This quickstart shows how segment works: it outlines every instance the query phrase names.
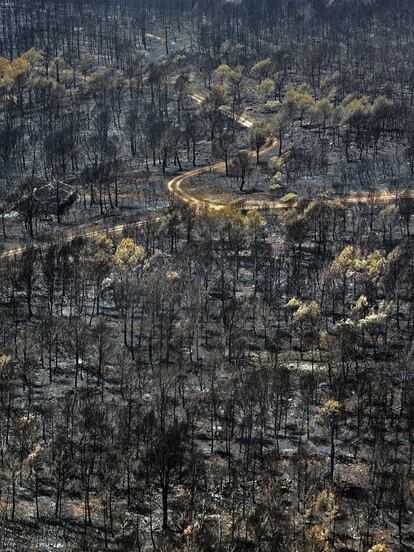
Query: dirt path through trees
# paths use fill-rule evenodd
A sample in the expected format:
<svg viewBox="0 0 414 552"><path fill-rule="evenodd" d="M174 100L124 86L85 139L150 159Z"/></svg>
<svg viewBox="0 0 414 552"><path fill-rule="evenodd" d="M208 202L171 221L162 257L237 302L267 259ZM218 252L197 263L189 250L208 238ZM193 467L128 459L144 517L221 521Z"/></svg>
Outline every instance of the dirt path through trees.
<svg viewBox="0 0 414 552"><path fill-rule="evenodd" d="M198 209L205 208L219 210L227 205L209 194L200 199L184 188L184 185L194 178L208 171L224 171L225 162L221 161L210 165L204 165L181 173L167 182L167 189L173 196L181 201ZM104 229L100 228L94 229L86 226L81 229L70 230L62 236L64 241L71 241L80 236L92 239L97 237L105 230L119 235L129 228L136 228L146 224L147 219L114 225ZM269 209L273 211L287 207L281 201L260 201L248 204L248 209ZM372 199L372 195L366 192L353 194L341 199L347 204L366 203ZM21 255L26 247L22 245L1 253L0 258L11 258ZM385 190L377 193L376 200L385 203L395 201L396 195ZM268 155L277 151L278 143L277 139L271 139L261 151L261 155ZM254 121L245 115L235 116L235 120L246 129L253 127ZM200 93L194 93L190 97L200 105L205 99ZM224 105L221 112L229 116L233 116ZM252 159L257 153L252 150L248 155ZM414 193L410 190L409 195L414 198ZM162 215L155 220L163 220Z"/></svg>

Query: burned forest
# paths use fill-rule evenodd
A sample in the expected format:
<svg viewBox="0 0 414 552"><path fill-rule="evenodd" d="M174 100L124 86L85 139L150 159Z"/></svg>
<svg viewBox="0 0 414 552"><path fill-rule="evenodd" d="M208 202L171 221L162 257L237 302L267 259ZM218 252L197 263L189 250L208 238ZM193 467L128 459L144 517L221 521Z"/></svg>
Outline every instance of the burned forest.
<svg viewBox="0 0 414 552"><path fill-rule="evenodd" d="M0 551L141 552L414 552L414 4L409 0L0 0Z"/></svg>

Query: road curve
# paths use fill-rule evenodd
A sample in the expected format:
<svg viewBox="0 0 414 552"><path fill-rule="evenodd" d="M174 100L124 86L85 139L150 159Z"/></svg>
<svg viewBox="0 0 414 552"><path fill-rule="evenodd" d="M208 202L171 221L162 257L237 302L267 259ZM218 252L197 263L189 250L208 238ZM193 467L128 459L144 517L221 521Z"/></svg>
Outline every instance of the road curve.
<svg viewBox="0 0 414 552"><path fill-rule="evenodd" d="M167 188L173 196L188 204L198 207L207 207L217 209L223 208L224 204L208 200L202 201L192 196L181 187L183 183L206 170L207 166L201 166L185 172L171 179L167 184ZM143 227L149 219L145 219L140 221L129 222L118 224L104 229L100 228L93 228L81 230L79 228L63 233L62 238L65 242L70 242L78 237L82 237L90 239L96 238L105 231L118 234L122 233L126 229ZM21 256L28 246L22 245L5 251L0 255L0 259L10 259ZM243 116L235 118L237 121L246 128L250 128L254 122ZM262 150L263 155L268 153L274 149L275 145L273 141ZM224 168L224 162L219 162L209 167L212 170L220 170ZM192 94L191 97L198 103L202 103L204 97L198 94ZM31 245L40 251L46 246L36 243ZM166 217L160 216L151 219L155 221L160 221ZM229 111L223 105L222 112L230 116ZM253 156L253 153L248 154Z"/></svg>
<svg viewBox="0 0 414 552"><path fill-rule="evenodd" d="M204 165L176 176L167 183L167 188L172 195L184 202L197 208L208 208L217 210L222 208L228 204L211 198L198 199L183 188L183 184L195 177L204 173L208 170L215 171L224 170L225 165L224 162L218 162L210 166ZM277 145L276 140L271 140L265 148L261 152L262 156L268 154L274 151ZM249 157L255 156L255 152L249 152Z"/></svg>
<svg viewBox="0 0 414 552"><path fill-rule="evenodd" d="M172 196L197 209L206 208L216 210L225 207L228 203L208 197L200 199L193 195L182 187L186 182L197 176L209 171L222 171L226 167L223 161L210 165L205 165L182 172L167 182L167 188ZM119 234L127 229L143 227L148 221L149 217L142 220L123 223L105 228L85 228L83 232L78 228L62 234L62 239L68 243L79 237L91 239L96 238L104 232ZM346 204L367 203L370 199L370 193L363 192L349 195L341 200ZM249 204L249 209L261 209L270 207L273 209L285 209L287 206L277 201L260 201L255 204ZM10 259L21 256L28 246L22 245L0 253L0 259ZM385 190L377 193L376 198L380 201L385 203L395 200L396 196ZM278 144L276 140L272 138L261 151L261 155L266 155L275 151ZM252 128L254 121L245 115L235 116L235 120L246 128ZM200 104L206 99L198 93L193 93L189 96L196 102ZM234 117L230 109L223 105L220 110L229 117ZM31 245L40 251L47 246L40 244ZM166 216L159 216L151 219L156 222L163 220ZM248 152L249 157L255 157L255 151ZM410 196L414 198L414 191L410 191Z"/></svg>
<svg viewBox="0 0 414 552"><path fill-rule="evenodd" d="M205 165L185 172L171 179L167 184L167 188L172 195L184 202L197 208L208 208L217 210L222 208L227 204L211 198L199 199L183 189L183 184L187 181L195 177L204 173L208 169L212 171L224 170L225 163L221 161L209 166ZM246 128L251 128L254 122L245 115L235 116L235 119L238 123ZM261 151L261 155L266 155L276 150L277 140L270 140L266 146ZM200 105L205 99L201 94L194 93L189 96ZM229 117L233 116L229 108L222 106L221 111ZM249 157L254 157L256 152L249 152Z"/></svg>

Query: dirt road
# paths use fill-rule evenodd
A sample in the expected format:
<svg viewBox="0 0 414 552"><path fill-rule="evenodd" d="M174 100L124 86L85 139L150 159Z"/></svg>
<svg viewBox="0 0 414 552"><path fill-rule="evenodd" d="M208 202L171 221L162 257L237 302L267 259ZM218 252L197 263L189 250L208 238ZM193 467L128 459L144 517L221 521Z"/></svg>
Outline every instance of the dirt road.
<svg viewBox="0 0 414 552"><path fill-rule="evenodd" d="M224 171L224 162L218 162L212 165L204 165L184 172L174 177L167 182L167 187L172 196L198 209L205 208L217 210L222 208L227 204L210 196L200 199L184 189L184 184L207 170L214 171ZM62 236L63 240L69 242L80 236L91 239L98 236L106 231L117 234L122 233L125 229L142 227L147 223L147 219L139 221L128 222L108 227L104 229L94 227L70 230ZM249 203L248 207L252 209L261 209L270 207L274 210L287 208L283 203L276 201L259 202ZM342 200L348 204L366 203L371 199L368 193L352 194ZM22 245L3 252L0 258L12 258L21 255L27 246ZM273 138L261 151L261 155L266 155L276 152L278 144ZM386 203L395 200L395 196L386 190L377 194L378 201ZM246 115L236 116L236 121L246 128L251 128L254 121ZM203 96L194 92L190 97L196 102L200 104L205 100ZM225 115L232 116L229 108L224 106L220 109ZM159 221L166 217L160 216L152 220ZM248 155L253 158L256 152L252 151ZM41 249L42 245L38 244L34 246ZM414 192L410 193L414 196Z"/></svg>
<svg viewBox="0 0 414 552"><path fill-rule="evenodd" d="M206 165L197 168L190 170L171 179L167 184L168 189L172 195L186 203L197 208L207 207L213 209L219 209L225 206L223 202L207 196L203 199L199 199L183 189L183 184L195 177L204 173L207 169ZM235 117L236 121L246 128L252 128L254 121L245 115ZM272 139L261 152L262 156L276 151L277 142ZM225 166L224 162L217 162L207 168L212 171L220 171L224 170ZM204 96L194 93L190 95L193 100L200 104L204 101ZM224 106L220 110L227 115L232 116L229 109ZM251 151L248 156L255 157L255 152Z"/></svg>
<svg viewBox="0 0 414 552"><path fill-rule="evenodd" d="M204 172L209 167L205 166L199 167L186 171L167 182L167 188L173 196L188 204L190 204L198 208L205 207L216 209L222 208L224 204L216 201L211 198L200 200L185 191L182 186L185 182ZM92 239L99 236L103 232L108 231L112 233L121 234L125 229L141 227L145 225L147 221L146 219L140 221L128 222L104 228L85 227L68 231L62 235L62 239L69 242L80 236L86 238ZM0 258L13 258L22 254L27 246L22 245L8 250L1 254ZM252 126L253 121L245 116L235 117L239 123L248 129ZM276 141L271 141L262 151L263 156L269 153L276 149ZM209 166L210 170L219 171L224 169L224 162L219 162ZM193 100L200 104L205 99L202 95L193 93L191 96ZM231 115L224 106L222 109L223 113ZM34 244L33 246L39 249L43 248L41 244ZM165 217L160 216L152 220L161 220ZM248 154L253 157L254 151Z"/></svg>

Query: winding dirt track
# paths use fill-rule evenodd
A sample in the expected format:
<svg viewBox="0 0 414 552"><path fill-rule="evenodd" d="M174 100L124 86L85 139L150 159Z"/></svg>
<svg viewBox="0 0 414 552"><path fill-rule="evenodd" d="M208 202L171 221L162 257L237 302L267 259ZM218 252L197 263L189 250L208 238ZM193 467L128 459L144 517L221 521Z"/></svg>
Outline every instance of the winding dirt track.
<svg viewBox="0 0 414 552"><path fill-rule="evenodd" d="M204 165L184 172L176 176L167 182L167 188L172 195L183 202L198 209L205 208L219 210L227 204L210 196L200 199L185 190L183 185L188 181L197 176L203 174L206 170L215 171L223 171L225 166L224 162L218 162L212 165ZM94 238L105 232L120 234L126 229L143 227L149 220L145 219L139 221L127 222L103 228L85 227L68 231L61 236L63 240L69 242L78 237L89 238ZM248 209L261 209L270 207L275 210L287 207L278 201L259 202L248 202ZM367 203L370 199L370 195L364 192L357 194L352 194L342 199L343 203L350 204ZM0 254L0 259L19 257L25 250L26 246L22 245L6 251ZM385 203L396 200L396 195L385 190L375 195L376 200ZM245 115L236 116L236 121L246 128L252 128L254 121ZM267 155L276 151L278 142L273 139L261 151L261 155ZM196 102L201 104L205 98L199 94L193 93L190 97ZM221 110L225 115L232 116L230 109L223 106ZM151 219L156 222L162 220L166 217L162 215ZM46 246L37 243L34 247L41 249ZM251 151L248 156L255 157L255 152ZM410 191L410 196L414 197L414 191Z"/></svg>
<svg viewBox="0 0 414 552"><path fill-rule="evenodd" d="M183 184L187 181L203 173L207 170L206 166L201 166L194 169L187 171L183 174L178 175L167 183L167 187L171 194L184 202L197 208L202 208L221 209L227 204L214 199L210 197L202 199L199 199L183 189ZM262 156L268 154L274 151L277 145L276 141L272 140L261 152ZM218 162L208 168L212 171L220 171L224 170L225 166L224 162ZM249 152L249 157L255 157L255 152ZM255 208L259 208L259 203L257 206L253 205L250 207Z"/></svg>
<svg viewBox="0 0 414 552"><path fill-rule="evenodd" d="M184 190L182 186L185 182L206 171L207 168L213 171L219 171L224 169L224 162L218 162L209 166L202 166L186 171L167 182L167 188L173 196L182 201L197 208L205 208L218 209L222 208L225 204L210 198L200 200ZM71 230L63 233L62 238L65 242L70 242L78 237L89 238L89 239L97 237L104 232L110 232L116 234L120 234L125 230L129 228L138 228L143 226L147 223L147 219L139 221L129 222L103 228L86 227ZM0 259L14 258L22 255L27 246L23 245L7 250L0 255ZM252 127L253 121L245 116L235 117L238 123L247 128ZM276 146L276 141L272 140L261 152L263 156L272 152ZM190 97L200 105L204 99L203 96L194 93ZM164 215L151 219L154 221L160 221L164 219ZM31 244L37 249L42 249L44 246L40 244ZM227 115L231 115L229 110L224 107L221 110ZM249 151L249 156L253 157L255 153ZM254 208L259 208L259 206L255 206Z"/></svg>
<svg viewBox="0 0 414 552"><path fill-rule="evenodd" d="M183 184L187 181L205 172L207 168L206 166L200 166L177 176L167 183L167 187L171 194L182 201L197 208L208 208L217 210L222 208L227 204L209 197L207 197L201 200L191 194L183 189ZM236 121L243 126L247 128L251 128L254 122L245 115L235 117ZM261 155L266 155L275 151L277 144L276 140L271 140L261 151ZM223 171L225 167L225 162L218 162L208 167L212 171ZM200 104L204 101L204 97L199 94L194 93L190 95L193 100ZM230 110L223 106L220 111L229 116L232 116ZM256 152L249 152L249 157L254 157ZM259 208L259 205L255 206L252 205L252 208Z"/></svg>
<svg viewBox="0 0 414 552"><path fill-rule="evenodd" d="M227 204L214 199L210 197L206 197L201 200L194 196L183 188L183 184L190 179L206 171L206 166L193 169L175 177L167 183L168 189L174 196L187 203L199 208L201 207L213 209L218 209L222 208ZM362 203L368 203L374 197L376 201L383 203L388 203L397 200L397 194L386 190L380 190L372 196L368 192L352 193L340 199L346 204L351 205ZM271 207L272 210L285 209L287 206L279 201L271 200L267 201L249 202L247 206L251 209L262 209ZM278 144L277 140L271 140L265 148L261 150L261 155L266 155L275 152ZM254 121L246 115L236 117L236 121L244 127L249 128L253 126ZM223 162L217 162L209 168L215 171L223 171L225 166ZM201 105L205 98L201 94L193 93L190 97ZM225 114L232 118L231 110L224 106L220 109ZM414 198L414 189L407 193ZM250 151L249 156L254 157L255 153Z"/></svg>

